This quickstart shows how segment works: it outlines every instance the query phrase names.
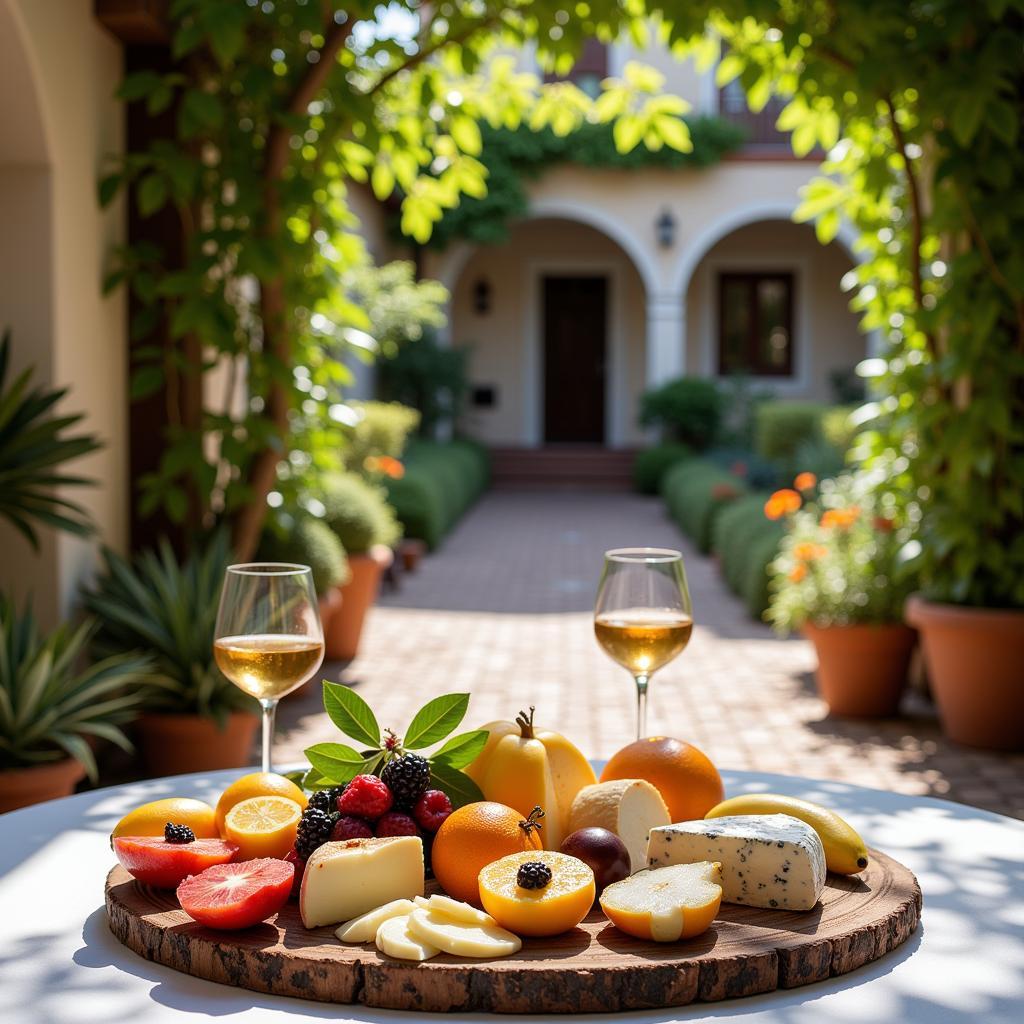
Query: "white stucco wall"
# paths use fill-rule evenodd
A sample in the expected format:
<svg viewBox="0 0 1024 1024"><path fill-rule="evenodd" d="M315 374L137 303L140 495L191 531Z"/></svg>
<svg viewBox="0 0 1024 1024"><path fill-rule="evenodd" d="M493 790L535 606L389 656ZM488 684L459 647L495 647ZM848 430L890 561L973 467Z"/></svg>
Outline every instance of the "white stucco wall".
<svg viewBox="0 0 1024 1024"><path fill-rule="evenodd" d="M127 334L124 296L101 296L102 270L111 245L123 239L123 207L99 210L95 187L103 155L123 149L123 110L113 95L121 76L121 47L94 19L92 0L0 0L0 218L0 322L13 328L14 367L36 366L38 381L71 388L59 411L87 413L81 427L102 437L104 450L75 463L72 472L94 478L98 486L79 489L73 496L92 512L103 542L122 549L127 540ZM70 613L80 582L96 563L96 545L67 536L48 537L41 553L35 556L21 538L0 526L0 545L6 554L0 566L0 585L21 597L31 590L39 617L49 623Z"/></svg>

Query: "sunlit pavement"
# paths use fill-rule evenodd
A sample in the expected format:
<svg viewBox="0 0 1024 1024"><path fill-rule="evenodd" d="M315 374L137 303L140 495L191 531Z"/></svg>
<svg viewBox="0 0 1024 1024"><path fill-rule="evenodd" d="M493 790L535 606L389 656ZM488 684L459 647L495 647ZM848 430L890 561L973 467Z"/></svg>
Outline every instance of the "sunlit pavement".
<svg viewBox="0 0 1024 1024"><path fill-rule="evenodd" d="M688 650L653 679L648 731L676 736L698 745L721 767L835 779L904 793L940 796L1024 818L1024 755L998 755L961 747L942 739L931 703L915 692L907 695L901 719L858 721L831 718L813 689L813 649L802 639L778 640L767 626L750 620L740 602L725 589L712 560L695 552L665 515L660 500L627 494L491 492L466 517L436 553L423 560L416 574L400 576L400 590L384 594L368 620L359 657L349 667L327 666L327 675L350 683L372 705L382 725L401 731L422 702L443 692L468 691L472 696L466 727L513 716L521 707L536 704L538 722L568 734L590 757L605 758L634 737L635 699L632 679L599 650L593 638L590 613L604 549L640 545L680 547L685 554L696 625ZM281 703L275 759L298 760L305 746L339 736L322 711L318 690L313 684Z"/></svg>

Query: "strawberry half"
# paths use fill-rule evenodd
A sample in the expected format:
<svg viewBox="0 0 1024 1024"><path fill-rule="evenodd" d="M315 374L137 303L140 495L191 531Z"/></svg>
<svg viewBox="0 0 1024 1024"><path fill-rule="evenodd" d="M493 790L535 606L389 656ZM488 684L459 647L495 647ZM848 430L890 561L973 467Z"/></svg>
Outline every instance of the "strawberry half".
<svg viewBox="0 0 1024 1024"><path fill-rule="evenodd" d="M199 873L212 866L232 861L239 848L233 843L217 839L199 839L186 843L169 843L163 837L149 836L131 837L117 837L113 839L114 851L121 865L139 881L158 888L174 889L187 877Z"/></svg>
<svg viewBox="0 0 1024 1024"><path fill-rule="evenodd" d="M182 908L199 923L211 928L226 930L246 928L263 921L281 909L290 896L295 868L291 862L272 858L260 858L237 863L219 864L183 881L177 888L177 895Z"/></svg>

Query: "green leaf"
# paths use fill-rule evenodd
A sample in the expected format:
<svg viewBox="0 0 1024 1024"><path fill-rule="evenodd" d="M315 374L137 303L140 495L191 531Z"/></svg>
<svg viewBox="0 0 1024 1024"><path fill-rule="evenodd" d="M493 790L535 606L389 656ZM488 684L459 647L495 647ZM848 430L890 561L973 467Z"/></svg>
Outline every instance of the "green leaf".
<svg viewBox="0 0 1024 1024"><path fill-rule="evenodd" d="M432 700L417 712L405 733L403 745L410 749L420 749L438 742L451 733L460 723L466 714L470 695L466 693L460 693L443 695Z"/></svg>
<svg viewBox="0 0 1024 1024"><path fill-rule="evenodd" d="M380 728L371 708L362 698L349 687L336 683L324 682L323 687L324 709L331 720L343 734L365 746L378 747L381 741Z"/></svg>
<svg viewBox="0 0 1024 1024"><path fill-rule="evenodd" d="M168 193L167 182L164 177L156 174L151 174L143 178L138 187L137 198L140 213L144 216L149 216L158 211L166 202Z"/></svg>
<svg viewBox="0 0 1024 1024"><path fill-rule="evenodd" d="M446 764L431 762L431 786L442 790L449 796L454 810L467 804L485 800L484 795L475 782L467 775L461 771Z"/></svg>
<svg viewBox="0 0 1024 1024"><path fill-rule="evenodd" d="M443 763L453 768L460 769L472 763L485 747L489 734L487 730L475 730L467 733L460 734L448 740L443 747L430 756L431 761Z"/></svg>
<svg viewBox="0 0 1024 1024"><path fill-rule="evenodd" d="M190 89L185 93L179 113L179 125L182 135L187 139L216 128L222 123L224 115L223 107L219 99L213 94L197 89Z"/></svg>
<svg viewBox="0 0 1024 1024"><path fill-rule="evenodd" d="M347 745L335 743L320 743L307 748L304 752L312 767L324 778L333 783L346 782L360 772L365 760L362 754Z"/></svg>
<svg viewBox="0 0 1024 1024"><path fill-rule="evenodd" d="M134 401L145 397L158 391L164 385L164 373L162 367L150 365L142 367L132 375L130 390L130 398Z"/></svg>
<svg viewBox="0 0 1024 1024"><path fill-rule="evenodd" d="M98 196L101 207L107 207L114 199L121 185L122 177L121 173L113 173L102 178L99 183L98 188Z"/></svg>
<svg viewBox="0 0 1024 1024"><path fill-rule="evenodd" d="M966 148L975 136L985 111L986 99L985 95L975 90L970 90L963 88L953 107L951 119L951 126L953 134L959 144Z"/></svg>

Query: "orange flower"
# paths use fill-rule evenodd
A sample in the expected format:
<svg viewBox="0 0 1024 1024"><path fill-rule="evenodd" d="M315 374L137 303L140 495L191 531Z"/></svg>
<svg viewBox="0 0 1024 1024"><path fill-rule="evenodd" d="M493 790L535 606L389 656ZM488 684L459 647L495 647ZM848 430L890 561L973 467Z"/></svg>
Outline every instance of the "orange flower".
<svg viewBox="0 0 1024 1024"><path fill-rule="evenodd" d="M824 511L819 524L824 528L835 528L846 529L853 525L859 517L860 511L859 506L851 506L845 509L831 509Z"/></svg>
<svg viewBox="0 0 1024 1024"><path fill-rule="evenodd" d="M711 492L711 497L716 501L720 501L731 500L738 497L738 491L733 485L727 482L721 482L714 485Z"/></svg>
<svg viewBox="0 0 1024 1024"><path fill-rule="evenodd" d="M746 478L748 470L747 464L742 461L737 461L731 466L729 471L731 474L740 478Z"/></svg>
<svg viewBox="0 0 1024 1024"><path fill-rule="evenodd" d="M366 471L372 473L381 473L393 479L399 479L404 476L404 466L401 461L390 456L383 455L381 456L367 456L364 460L363 466Z"/></svg>
<svg viewBox="0 0 1024 1024"><path fill-rule="evenodd" d="M812 561L818 558L825 556L828 552L827 548L822 545L809 542L802 542L795 545L793 552L795 557L802 562Z"/></svg>
<svg viewBox="0 0 1024 1024"><path fill-rule="evenodd" d="M808 471L798 473L794 481L794 487L799 491L807 491L813 489L817 483L817 478L815 474Z"/></svg>
<svg viewBox="0 0 1024 1024"><path fill-rule="evenodd" d="M888 533L893 531L895 524L892 518L881 515L874 517L873 523L874 528L880 532Z"/></svg>
<svg viewBox="0 0 1024 1024"><path fill-rule="evenodd" d="M806 565L802 563L797 563L793 568L788 575L789 580L795 583L802 581L807 576L807 569Z"/></svg>
<svg viewBox="0 0 1024 1024"><path fill-rule="evenodd" d="M766 517L772 520L777 520L798 510L801 506L802 500L799 494L791 489L782 489L773 493L766 503L764 509Z"/></svg>

